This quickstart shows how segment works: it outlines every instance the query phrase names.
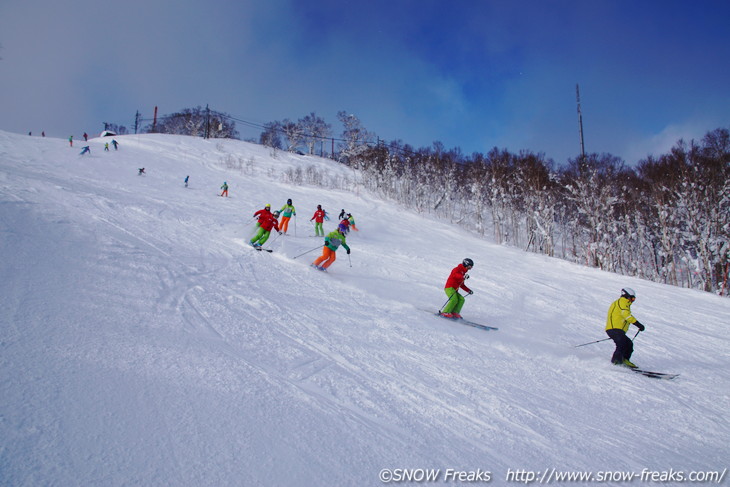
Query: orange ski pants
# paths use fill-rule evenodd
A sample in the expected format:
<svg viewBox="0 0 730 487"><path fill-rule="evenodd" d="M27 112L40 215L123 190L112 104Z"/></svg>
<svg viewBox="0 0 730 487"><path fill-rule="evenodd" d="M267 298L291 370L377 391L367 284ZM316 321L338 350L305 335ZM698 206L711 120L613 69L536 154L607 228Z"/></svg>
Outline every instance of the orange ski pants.
<svg viewBox="0 0 730 487"><path fill-rule="evenodd" d="M288 230L289 221L291 217L282 216L279 224L280 230L282 233L286 234Z"/></svg>
<svg viewBox="0 0 730 487"><path fill-rule="evenodd" d="M326 269L334 263L336 259L336 251L331 250L329 247L325 246L323 249L323 254L314 261L313 265L322 267Z"/></svg>

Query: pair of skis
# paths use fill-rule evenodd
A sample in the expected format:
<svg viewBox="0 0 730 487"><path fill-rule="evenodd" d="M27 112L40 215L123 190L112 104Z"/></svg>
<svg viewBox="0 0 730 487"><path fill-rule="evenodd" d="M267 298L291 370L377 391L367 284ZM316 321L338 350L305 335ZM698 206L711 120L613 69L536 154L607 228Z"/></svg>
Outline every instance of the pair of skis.
<svg viewBox="0 0 730 487"><path fill-rule="evenodd" d="M434 315L441 318L461 324L469 326L487 331L495 331L499 329L496 327L490 326L475 322L461 318L457 318L447 317L443 315L439 312L435 312Z"/></svg>
<svg viewBox="0 0 730 487"><path fill-rule="evenodd" d="M639 368L630 368L634 372L648 377L657 379L670 380L674 379L680 375L680 374L667 373L651 371Z"/></svg>
<svg viewBox="0 0 730 487"><path fill-rule="evenodd" d="M262 248L261 246L257 246L249 244L255 250L259 251L263 251L271 253L274 251L272 249Z"/></svg>

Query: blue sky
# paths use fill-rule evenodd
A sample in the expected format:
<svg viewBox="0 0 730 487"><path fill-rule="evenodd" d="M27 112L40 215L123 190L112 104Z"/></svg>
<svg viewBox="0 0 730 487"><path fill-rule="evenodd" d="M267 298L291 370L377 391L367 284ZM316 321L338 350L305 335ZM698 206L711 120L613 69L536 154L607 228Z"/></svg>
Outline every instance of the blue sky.
<svg viewBox="0 0 730 487"><path fill-rule="evenodd" d="M341 132L336 115L341 109L356 115L368 129L384 140L398 139L419 148L440 140L447 148L460 147L463 153L487 152L494 147L542 152L560 164L580 153L575 86L580 83L586 151L611 153L632 164L647 155L667 152L678 139L699 139L709 130L730 126L730 1L699 1L507 1L372 0L368 2L324 0L212 0L207 2L138 0L120 2L27 0L0 1L0 130L64 137L102 131L104 121L132 127L136 110L149 119L157 105L161 115L200 105L229 113L236 118L261 124L285 118L298 119L314 111ZM242 138L258 138L258 131L238 124Z"/></svg>

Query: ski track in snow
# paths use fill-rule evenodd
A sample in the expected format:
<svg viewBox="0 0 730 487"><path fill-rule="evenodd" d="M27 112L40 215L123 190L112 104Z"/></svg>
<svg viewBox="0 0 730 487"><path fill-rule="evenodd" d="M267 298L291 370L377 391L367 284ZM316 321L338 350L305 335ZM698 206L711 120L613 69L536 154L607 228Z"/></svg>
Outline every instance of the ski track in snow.
<svg viewBox="0 0 730 487"><path fill-rule="evenodd" d="M729 299L603 272L493 244L459 228L405 210L371 195L282 183L285 170L312 164L328 175L352 176L352 171L331 161L282 153L238 141L212 141L165 135L119 136L120 151L102 152L103 140L91 138L92 157L80 157L66 142L0 133L0 248L3 254L0 315L0 485L379 485L378 472L384 468L431 468L492 471L495 485L503 484L507 469L606 471L652 469L721 470L727 466L730 393L730 344L726 334ZM648 328L636 338L635 360L646 369L682 373L676 381L657 381L610 366L611 341L575 349L573 345L602 338L606 309L624 285L640 292L632 311ZM354 214L360 229L348 238L353 254L340 253L327 274L308 267L322 250L295 257L319 245L308 221L318 203L331 213L324 231L334 230L341 207ZM468 255L475 260L464 316L501 329L487 332L430 316L422 308L437 310L446 300L442 287L450 269ZM266 244L274 253L255 252L246 244L252 233L251 214L268 202L276 210L290 197L298 209L287 236L272 235ZM216 198L214 192L226 179L231 198ZM225 160L244 161L245 170L228 168Z"/></svg>

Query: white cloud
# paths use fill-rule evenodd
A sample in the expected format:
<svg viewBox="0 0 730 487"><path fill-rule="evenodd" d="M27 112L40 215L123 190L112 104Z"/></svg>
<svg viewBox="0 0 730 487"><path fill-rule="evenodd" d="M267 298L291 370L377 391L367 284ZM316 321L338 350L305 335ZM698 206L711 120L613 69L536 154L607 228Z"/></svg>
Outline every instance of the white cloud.
<svg viewBox="0 0 730 487"><path fill-rule="evenodd" d="M676 123L668 125L659 132L644 138L634 140L628 143L624 151L626 163L632 164L644 159L649 155L658 156L669 153L679 140L683 140L686 142L693 140L698 141L702 139L706 133L720 127L723 124L705 120L688 120L682 123Z"/></svg>

